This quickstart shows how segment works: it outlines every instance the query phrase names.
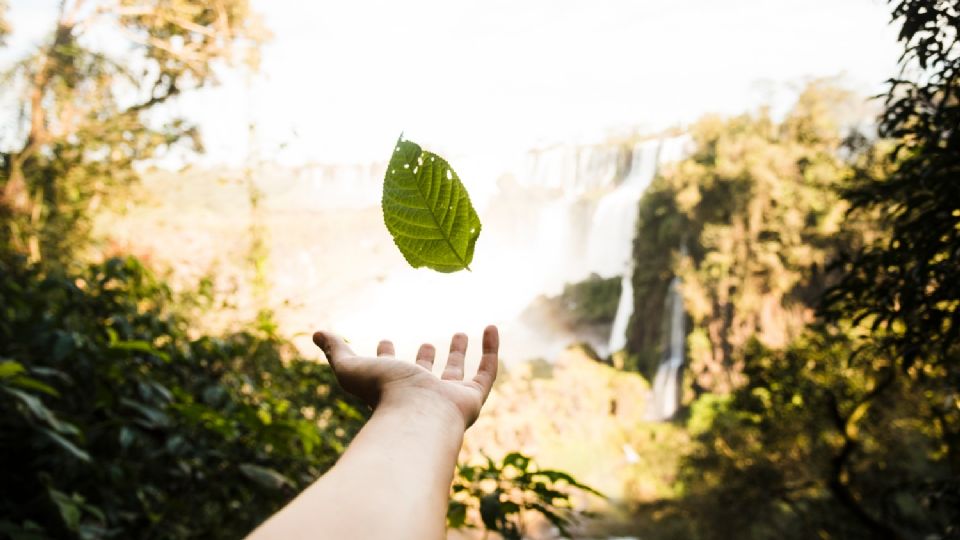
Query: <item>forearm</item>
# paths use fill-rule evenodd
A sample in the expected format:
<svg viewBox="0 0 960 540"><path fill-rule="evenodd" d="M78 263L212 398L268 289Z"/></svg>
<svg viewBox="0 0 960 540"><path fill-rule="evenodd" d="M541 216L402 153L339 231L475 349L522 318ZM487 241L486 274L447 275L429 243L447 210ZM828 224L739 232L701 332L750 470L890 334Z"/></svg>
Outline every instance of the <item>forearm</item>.
<svg viewBox="0 0 960 540"><path fill-rule="evenodd" d="M454 407L422 393L410 392L405 395L385 395L369 421L359 433L335 466L253 534L252 539L280 538L284 539L347 538L439 539L444 537L445 519L450 486L465 427L463 418Z"/></svg>

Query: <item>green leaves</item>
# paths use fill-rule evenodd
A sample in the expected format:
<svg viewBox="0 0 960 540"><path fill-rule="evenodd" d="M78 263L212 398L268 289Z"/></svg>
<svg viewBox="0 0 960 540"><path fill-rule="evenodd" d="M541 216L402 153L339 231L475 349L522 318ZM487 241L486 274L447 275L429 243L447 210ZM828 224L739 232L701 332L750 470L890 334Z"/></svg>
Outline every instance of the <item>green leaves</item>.
<svg viewBox="0 0 960 540"><path fill-rule="evenodd" d="M278 337L246 331L224 334L191 336L191 320L174 301L170 290L134 259L114 259L73 270L48 270L19 257L0 259L0 456L1 484L18 487L0 493L0 538L24 539L67 538L239 538L246 534L331 466L366 418L339 388L329 367L287 354L290 345ZM237 504L249 505L249 511L236 513Z"/></svg>
<svg viewBox="0 0 960 540"><path fill-rule="evenodd" d="M256 483L265 488L273 490L278 490L285 487L292 487L296 485L292 480L273 469L249 463L241 463L239 467L240 472L245 476Z"/></svg>
<svg viewBox="0 0 960 540"><path fill-rule="evenodd" d="M446 160L435 154L423 150L415 143L403 140L401 136L395 147L385 175L382 202L384 221L397 246L409 264L415 268L426 267L445 273L468 269L473 257L474 248L481 229L480 220L459 177Z"/></svg>
<svg viewBox="0 0 960 540"><path fill-rule="evenodd" d="M517 452L511 452L498 462L487 456L485 464L459 464L451 489L452 495L448 505L447 524L449 528L481 528L496 532L505 540L518 540L525 537L523 513L538 513L557 528L562 537L570 537L569 527L575 523L578 516L573 507L573 498L577 490L604 498L599 492L579 482L566 472L539 468L530 457ZM478 514L481 522L477 523L470 518Z"/></svg>

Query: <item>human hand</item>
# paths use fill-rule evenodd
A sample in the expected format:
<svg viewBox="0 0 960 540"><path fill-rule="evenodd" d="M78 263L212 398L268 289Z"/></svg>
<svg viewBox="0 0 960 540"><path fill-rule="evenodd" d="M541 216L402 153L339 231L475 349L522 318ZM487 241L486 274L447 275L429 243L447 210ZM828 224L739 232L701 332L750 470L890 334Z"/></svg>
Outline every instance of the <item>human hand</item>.
<svg viewBox="0 0 960 540"><path fill-rule="evenodd" d="M468 339L464 333L458 333L453 336L447 362L439 379L431 372L436 352L433 345L425 344L420 347L414 364L396 359L393 343L386 340L379 342L376 358L358 356L340 336L325 332L316 332L312 339L324 352L341 386L375 408L384 404L408 403L419 399L430 411L436 407L454 411L464 421L464 428L469 427L476 420L497 375L499 339L497 327L490 325L483 332L481 361L476 375L471 380L464 380L464 360Z"/></svg>

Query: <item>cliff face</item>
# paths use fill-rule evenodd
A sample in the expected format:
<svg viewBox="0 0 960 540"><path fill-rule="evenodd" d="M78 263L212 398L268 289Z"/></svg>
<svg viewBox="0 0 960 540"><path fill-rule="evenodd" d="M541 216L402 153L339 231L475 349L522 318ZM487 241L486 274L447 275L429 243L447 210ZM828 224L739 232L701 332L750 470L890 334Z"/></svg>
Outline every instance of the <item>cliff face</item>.
<svg viewBox="0 0 960 540"><path fill-rule="evenodd" d="M840 158L842 140L832 112L846 99L845 94L814 84L803 94L790 114L779 124L764 113L726 119L706 118L693 127L692 134L696 149L689 158L664 169L646 193L640 205L637 235L634 244L634 271L635 311L628 330L628 350L637 369L651 378L663 353L664 309L668 283L673 276L680 276L685 309L691 324L686 343L688 365L695 390L727 392L742 383L742 350L753 338L772 348L782 347L813 319L816 300L830 279L826 267L835 252L857 232L839 228L845 208L836 195L837 185L852 173Z"/></svg>

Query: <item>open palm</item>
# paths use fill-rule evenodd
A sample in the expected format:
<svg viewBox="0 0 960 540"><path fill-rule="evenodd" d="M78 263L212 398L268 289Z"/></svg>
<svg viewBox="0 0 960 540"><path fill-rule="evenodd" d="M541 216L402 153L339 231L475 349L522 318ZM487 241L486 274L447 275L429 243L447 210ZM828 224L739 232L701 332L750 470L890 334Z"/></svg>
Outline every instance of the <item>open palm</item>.
<svg viewBox="0 0 960 540"><path fill-rule="evenodd" d="M316 332L313 337L314 341L325 353L341 386L349 392L359 397L373 407L377 406L386 395L396 396L400 399L424 398L436 400L438 404L453 405L462 416L467 427L475 421L496 377L498 365L499 336L496 326L488 326L484 331L482 343L482 357L477 373L472 379L464 380L464 361L468 340L466 334L458 333L452 337L447 362L439 379L432 372L437 349L431 344L421 345L414 363L397 359L393 343L386 340L380 342L377 349L377 357L363 357L356 355L341 337L327 332Z"/></svg>

